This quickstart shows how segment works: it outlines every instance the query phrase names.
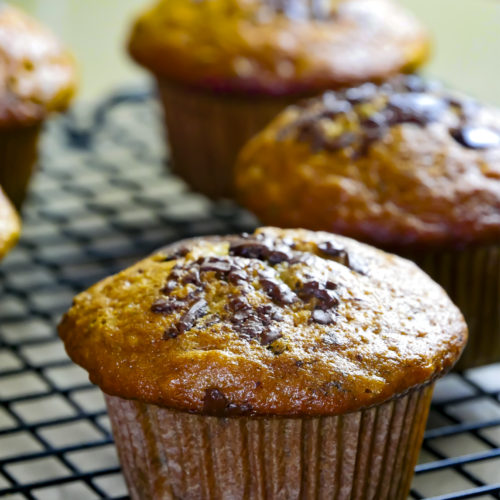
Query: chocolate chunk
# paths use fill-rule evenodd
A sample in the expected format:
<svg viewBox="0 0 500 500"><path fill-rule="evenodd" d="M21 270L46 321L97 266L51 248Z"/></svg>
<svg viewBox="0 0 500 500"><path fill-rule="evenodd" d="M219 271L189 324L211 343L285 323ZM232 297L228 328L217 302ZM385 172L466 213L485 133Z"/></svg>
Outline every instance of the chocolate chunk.
<svg viewBox="0 0 500 500"><path fill-rule="evenodd" d="M339 302L339 298L333 290L328 290L325 286L320 283L316 281L310 281L305 283L298 291L299 296L304 299L310 299L314 297L320 301L318 305L323 309L328 308L334 307L338 306Z"/></svg>
<svg viewBox="0 0 500 500"><path fill-rule="evenodd" d="M200 299L190 306L190 307L181 317L178 323L172 326L165 331L164 335L164 339L174 338L190 330L195 324L197 319L205 315L207 310L207 303L204 299Z"/></svg>
<svg viewBox="0 0 500 500"><path fill-rule="evenodd" d="M159 314L169 314L176 311L180 310L185 304L184 302L174 299L169 300L163 299L158 299L151 307L151 312Z"/></svg>
<svg viewBox="0 0 500 500"><path fill-rule="evenodd" d="M231 245L229 254L246 258L263 260L267 259L268 256L271 250L269 247L262 243L255 241L250 240L237 244Z"/></svg>
<svg viewBox="0 0 500 500"><path fill-rule="evenodd" d="M164 261L171 261L179 258L184 257L189 253L189 249L184 247L181 247L174 252L165 256Z"/></svg>
<svg viewBox="0 0 500 500"><path fill-rule="evenodd" d="M340 114L344 114L349 112L352 110L352 106L350 102L346 100L338 98L334 92L327 92L322 96L322 100L325 111L327 114L327 116L332 118Z"/></svg>
<svg viewBox="0 0 500 500"><path fill-rule="evenodd" d="M361 122L361 124L363 131L363 138L365 142L370 142L378 139L383 136L387 129L387 121L385 116L381 113L375 113Z"/></svg>
<svg viewBox="0 0 500 500"><path fill-rule="evenodd" d="M426 81L421 77L417 75L407 75L404 79L404 87L410 92L420 93L428 91L428 87Z"/></svg>
<svg viewBox="0 0 500 500"><path fill-rule="evenodd" d="M212 271L215 272L219 275L223 275L229 273L233 268L232 264L226 260L214 258L210 258L203 262L200 268L201 272L208 272Z"/></svg>
<svg viewBox="0 0 500 500"><path fill-rule="evenodd" d="M394 94L389 97L388 105L385 113L390 124L393 125L400 123L414 123L423 126L431 122L438 120L441 114L445 111L447 104L443 99L426 93L406 93L404 94Z"/></svg>
<svg viewBox="0 0 500 500"><path fill-rule="evenodd" d="M366 83L360 86L348 89L344 92L345 98L352 104L358 104L369 101L375 97L377 93L377 86L371 83Z"/></svg>
<svg viewBox="0 0 500 500"><path fill-rule="evenodd" d="M248 403L238 404L233 403L229 403L226 408L225 410L225 414L229 416L232 416L247 415L251 413L253 409L252 405Z"/></svg>
<svg viewBox="0 0 500 500"><path fill-rule="evenodd" d="M324 138L323 149L330 151L334 151L345 148L349 146L355 142L357 138L356 134L349 132L345 132L337 137L331 138Z"/></svg>
<svg viewBox="0 0 500 500"><path fill-rule="evenodd" d="M289 249L281 245L280 247L269 252L267 259L270 264L273 265L283 262L287 262L291 260L292 257Z"/></svg>
<svg viewBox="0 0 500 500"><path fill-rule="evenodd" d="M261 277L260 282L264 290L269 297L276 303L280 305L288 305L293 303L296 301L296 297L294 293L284 284L282 284L272 279L264 277Z"/></svg>
<svg viewBox="0 0 500 500"><path fill-rule="evenodd" d="M250 316L244 323L238 326L239 333L241 337L248 339L255 339L259 337L263 333L265 326L257 320L254 316Z"/></svg>
<svg viewBox="0 0 500 500"><path fill-rule="evenodd" d="M327 311L320 309L314 309L312 312L311 317L313 321L320 324L325 325L331 324L335 322L335 315L331 311Z"/></svg>
<svg viewBox="0 0 500 500"><path fill-rule="evenodd" d="M330 241L317 244L317 248L323 253L331 257L338 257L343 265L349 266L349 256L344 248Z"/></svg>
<svg viewBox="0 0 500 500"><path fill-rule="evenodd" d="M228 403L227 399L223 393L219 390L215 388L205 390L203 401L203 411L209 415L218 416L224 416Z"/></svg>
<svg viewBox="0 0 500 500"><path fill-rule="evenodd" d="M469 149L484 149L500 147L500 133L489 128L478 126L465 126L461 128L453 130L450 132L453 138L459 143Z"/></svg>
<svg viewBox="0 0 500 500"><path fill-rule="evenodd" d="M249 280L249 276L248 275L244 270L235 269L230 271L227 277L228 282L232 284L239 284L243 282L247 282Z"/></svg>
<svg viewBox="0 0 500 500"><path fill-rule="evenodd" d="M167 295L175 289L178 285L178 283L177 282L173 280L169 280L166 284L161 290L161 292Z"/></svg>
<svg viewBox="0 0 500 500"><path fill-rule="evenodd" d="M197 286L201 285L199 270L198 269L193 267L189 271L182 279L182 283L184 284L188 284L188 283L197 285Z"/></svg>
<svg viewBox="0 0 500 500"><path fill-rule="evenodd" d="M282 311L275 307L270 304L263 304L258 306L256 312L260 319L264 323L269 322L272 320L279 321L283 321L283 316Z"/></svg>
<svg viewBox="0 0 500 500"><path fill-rule="evenodd" d="M261 332L260 337L260 341L261 345L266 346L270 344L283 336L279 330L275 327L272 327L272 326L267 329Z"/></svg>

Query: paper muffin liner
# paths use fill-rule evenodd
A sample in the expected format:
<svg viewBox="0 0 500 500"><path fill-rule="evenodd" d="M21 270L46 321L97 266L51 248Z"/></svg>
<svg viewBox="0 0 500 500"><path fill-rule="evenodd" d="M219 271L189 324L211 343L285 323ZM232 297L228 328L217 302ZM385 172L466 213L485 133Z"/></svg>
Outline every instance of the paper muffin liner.
<svg viewBox="0 0 500 500"><path fill-rule="evenodd" d="M234 197L233 178L233 170L237 155L245 143L260 130L280 111L293 101L293 97L272 97L253 95L247 97L208 92L172 83L164 79L158 79L159 94L163 105L166 125L166 133L173 162L173 170L194 189L212 198L230 198Z"/></svg>
<svg viewBox="0 0 500 500"><path fill-rule="evenodd" d="M455 368L461 370L500 361L500 245L495 245L468 248L458 251L434 251L403 253L402 255L413 260L428 274L445 289L452 300L463 313L469 328L469 340L463 354Z"/></svg>
<svg viewBox="0 0 500 500"><path fill-rule="evenodd" d="M19 209L23 203L31 176L37 159L37 145L42 124L38 123L33 125L4 129L0 129L0 184L14 205Z"/></svg>
<svg viewBox="0 0 500 500"><path fill-rule="evenodd" d="M401 500L407 497L425 426L432 394L432 385L427 385L377 406L352 413L338 416L299 418L261 417L239 417L227 418L198 415L170 410L153 405L106 395L106 400L122 468L132 499L263 499L267 500L305 498Z"/></svg>

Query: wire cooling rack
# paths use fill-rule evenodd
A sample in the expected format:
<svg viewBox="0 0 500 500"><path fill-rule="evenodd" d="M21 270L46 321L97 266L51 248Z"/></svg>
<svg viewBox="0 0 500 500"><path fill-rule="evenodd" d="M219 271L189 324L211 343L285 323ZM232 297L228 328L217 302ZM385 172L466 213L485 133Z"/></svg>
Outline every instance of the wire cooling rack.
<svg viewBox="0 0 500 500"><path fill-rule="evenodd" d="M67 309L74 294L101 278L127 266L158 247L181 238L206 234L239 232L252 229L256 222L249 214L229 203L212 203L202 196L189 192L184 184L165 170L166 153L160 133L158 106L150 92L119 93L93 109L81 109L50 124L45 132L41 164L24 211L24 231L20 244L0 266L0 498L53 500L62 499L127 498L100 390L88 383L86 373L67 359L55 328L62 312ZM430 498L442 500L467 498L500 499L500 365L493 365L460 375L452 373L438 384L420 459L410 497L415 499Z"/></svg>

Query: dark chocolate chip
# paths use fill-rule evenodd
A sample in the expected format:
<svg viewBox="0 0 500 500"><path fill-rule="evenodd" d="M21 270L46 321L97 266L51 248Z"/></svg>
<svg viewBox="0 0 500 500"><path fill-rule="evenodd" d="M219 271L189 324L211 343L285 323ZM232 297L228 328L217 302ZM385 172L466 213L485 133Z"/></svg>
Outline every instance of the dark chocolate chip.
<svg viewBox="0 0 500 500"><path fill-rule="evenodd" d="M331 311L327 311L320 309L314 309L312 312L311 317L313 321L320 324L325 325L331 324L335 322L335 315Z"/></svg>
<svg viewBox="0 0 500 500"><path fill-rule="evenodd" d="M316 246L321 252L331 257L338 258L343 265L349 266L349 257L346 251L343 247L336 244L330 241L326 241L321 243Z"/></svg>
<svg viewBox="0 0 500 500"><path fill-rule="evenodd" d="M325 111L329 117L333 117L340 114L344 114L349 112L352 110L352 106L350 102L346 100L337 97L337 95L333 92L327 92L322 96L322 100Z"/></svg>
<svg viewBox="0 0 500 500"><path fill-rule="evenodd" d="M431 122L438 120L447 107L447 103L441 98L425 93L392 94L389 98L388 105L385 113L390 124L393 125L400 123L414 123L423 126Z"/></svg>
<svg viewBox="0 0 500 500"><path fill-rule="evenodd" d="M225 414L229 416L232 416L247 415L251 413L253 409L252 405L248 403L238 404L233 403L229 403L226 408L225 410Z"/></svg>
<svg viewBox="0 0 500 500"><path fill-rule="evenodd" d="M204 299L200 299L190 306L190 307L181 317L178 323L172 326L165 331L164 336L165 339L174 338L190 330L195 324L197 319L205 315L207 310L207 303Z"/></svg>
<svg viewBox="0 0 500 500"><path fill-rule="evenodd" d="M238 244L231 245L230 250L230 254L236 256L253 259L266 260L271 250L269 247L262 243L255 241L248 240Z"/></svg>
<svg viewBox="0 0 500 500"><path fill-rule="evenodd" d="M260 282L264 290L269 297L276 303L280 305L288 305L294 303L296 300L296 296L287 286L267 277L261 277Z"/></svg>
<svg viewBox="0 0 500 500"><path fill-rule="evenodd" d="M170 254L166 255L163 261L170 261L174 260L178 258L184 257L189 253L189 249L184 247L178 249L174 252Z"/></svg>
<svg viewBox="0 0 500 500"><path fill-rule="evenodd" d="M158 299L151 307L151 312L159 314L169 314L176 311L180 310L184 305L185 307L185 302L180 301L175 299L165 300L167 299Z"/></svg>
<svg viewBox="0 0 500 500"><path fill-rule="evenodd" d="M469 149L484 149L500 147L500 133L486 127L476 126L465 126L461 128L453 130L450 132L453 138L459 143Z"/></svg>
<svg viewBox="0 0 500 500"><path fill-rule="evenodd" d="M363 131L363 140L370 142L376 140L383 136L387 129L387 121L385 116L381 113L375 113L361 122L361 124Z"/></svg>
<svg viewBox="0 0 500 500"><path fill-rule="evenodd" d="M407 75L404 80L404 87L410 92L420 93L428 91L428 87L426 81L421 77L417 75Z"/></svg>
<svg viewBox="0 0 500 500"><path fill-rule="evenodd" d="M316 281L310 281L305 283L299 290L298 293L300 297L306 300L315 297L321 302L318 305L321 309L335 307L339 305L339 299L335 292L331 290L326 289L324 285Z"/></svg>
<svg viewBox="0 0 500 500"><path fill-rule="evenodd" d="M375 97L377 93L377 86L371 83L366 83L360 86L348 89L344 93L345 98L352 104L358 104L369 101Z"/></svg>
<svg viewBox="0 0 500 500"><path fill-rule="evenodd" d="M161 290L161 292L167 295L171 292L178 286L177 282L173 280L169 280L166 284Z"/></svg>
<svg viewBox="0 0 500 500"><path fill-rule="evenodd" d="M199 271L198 269L193 267L189 271L182 279L182 283L184 284L188 284L188 283L197 285L198 286L201 284Z"/></svg>
<svg viewBox="0 0 500 500"><path fill-rule="evenodd" d="M268 256L268 260L271 265L274 265L282 262L286 262L290 261L292 257L289 249L281 245L280 247L269 252Z"/></svg>
<svg viewBox="0 0 500 500"><path fill-rule="evenodd" d="M351 145L355 142L357 138L356 134L349 132L345 132L337 137L331 138L324 138L323 145L323 149L330 151L334 151L345 148Z"/></svg>
<svg viewBox="0 0 500 500"><path fill-rule="evenodd" d="M219 390L215 388L205 390L203 401L203 411L209 415L218 416L224 416L228 403L227 399L223 393Z"/></svg>
<svg viewBox="0 0 500 500"><path fill-rule="evenodd" d="M219 275L223 275L230 272L234 267L229 261L221 259L214 258L210 258L205 261L201 264L200 271L203 272L208 272L213 271Z"/></svg>
<svg viewBox="0 0 500 500"><path fill-rule="evenodd" d="M227 278L228 282L235 285L243 282L247 282L249 280L249 276L248 275L245 271L236 269L229 272Z"/></svg>
<svg viewBox="0 0 500 500"><path fill-rule="evenodd" d="M266 346L277 340L283 336L279 330L275 327L271 327L261 332L260 337L260 341L261 345Z"/></svg>

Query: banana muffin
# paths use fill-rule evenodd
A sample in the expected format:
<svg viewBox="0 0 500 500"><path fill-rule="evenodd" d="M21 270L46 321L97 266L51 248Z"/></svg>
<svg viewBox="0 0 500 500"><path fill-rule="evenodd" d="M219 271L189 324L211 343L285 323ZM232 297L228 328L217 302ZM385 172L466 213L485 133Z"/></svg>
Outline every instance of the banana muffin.
<svg viewBox="0 0 500 500"><path fill-rule="evenodd" d="M20 228L20 221L16 212L0 187L0 259L4 257L7 253L15 244L19 238Z"/></svg>
<svg viewBox="0 0 500 500"><path fill-rule="evenodd" d="M429 50L428 34L415 18L392 0L330 0L319 2L300 0L161 0L139 17L133 27L128 46L132 58L152 72L156 79L164 107L168 136L175 170L194 188L214 198L233 196L233 168L237 152L250 137L259 130L281 109L301 95L310 95L326 89L372 81L381 81L397 73L412 71L426 60Z"/></svg>
<svg viewBox="0 0 500 500"><path fill-rule="evenodd" d="M470 328L470 342L460 366L467 367L500 360L500 161L500 112L413 75L398 78L379 86L367 84L340 92L329 92L320 97L288 108L243 149L237 168L237 182L240 200L266 224L334 231L412 258L443 286L462 310Z"/></svg>
<svg viewBox="0 0 500 500"><path fill-rule="evenodd" d="M38 136L44 120L50 112L65 110L75 90L75 69L73 59L50 32L20 10L0 2L0 159L0 183L15 205L19 207L24 199L29 179L36 161Z"/></svg>
<svg viewBox="0 0 500 500"><path fill-rule="evenodd" d="M70 357L89 372L90 379L104 391L118 450L132 499L141 498L357 498L406 499L425 424L434 380L448 371L458 359L466 341L467 329L460 313L441 288L412 263L350 239L322 232L261 228L251 235L191 239L165 248L128 269L97 284L76 297L72 308L64 317L58 330Z"/></svg>

